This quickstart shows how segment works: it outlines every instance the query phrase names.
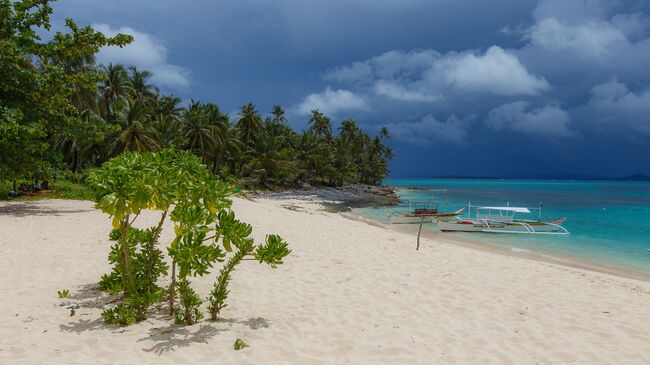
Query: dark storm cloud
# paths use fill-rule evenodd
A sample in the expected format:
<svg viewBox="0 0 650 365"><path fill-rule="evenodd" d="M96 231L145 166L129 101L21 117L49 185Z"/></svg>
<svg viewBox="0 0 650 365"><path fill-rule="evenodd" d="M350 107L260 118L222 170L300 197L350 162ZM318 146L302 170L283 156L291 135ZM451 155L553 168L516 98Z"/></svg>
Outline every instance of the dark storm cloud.
<svg viewBox="0 0 650 365"><path fill-rule="evenodd" d="M564 0L501 0L489 2L462 0L397 0L319 1L301 0L177 1L165 0L154 2L61 0L57 5L57 17L69 16L82 23L94 24L105 33L120 31L135 34L136 42L124 50L104 49L98 60L131 63L153 71L164 90L182 97L217 102L224 110L236 111L239 105L253 100L263 112L281 102L288 110L292 126L304 128L307 113L315 107L339 119L352 116L370 132L385 124L393 130L397 158L391 169L397 175L465 174L470 175L583 174L618 175L641 171L649 173L650 103L650 5L644 1Z"/></svg>

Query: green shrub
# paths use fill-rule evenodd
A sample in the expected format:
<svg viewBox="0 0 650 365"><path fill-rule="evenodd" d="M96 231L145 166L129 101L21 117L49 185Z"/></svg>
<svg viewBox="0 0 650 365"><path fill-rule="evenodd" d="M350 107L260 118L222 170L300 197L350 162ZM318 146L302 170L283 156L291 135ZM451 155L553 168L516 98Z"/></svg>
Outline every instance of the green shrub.
<svg viewBox="0 0 650 365"><path fill-rule="evenodd" d="M178 283L179 305L174 312L174 316L176 324L182 324L191 325L203 318L203 314L200 312L199 308L202 302L198 295L190 286L190 281L183 279Z"/></svg>
<svg viewBox="0 0 650 365"><path fill-rule="evenodd" d="M101 278L97 289L103 291L111 295L116 295L120 293L123 289L121 283L121 279L118 272L112 272L109 274L104 274Z"/></svg>
<svg viewBox="0 0 650 365"><path fill-rule="evenodd" d="M69 290L68 289L64 289L64 290L57 291L58 298L61 299L68 298L69 294Z"/></svg>
<svg viewBox="0 0 650 365"><path fill-rule="evenodd" d="M237 338L234 343L234 350L240 350L250 346L249 344L239 338Z"/></svg>
<svg viewBox="0 0 650 365"><path fill-rule="evenodd" d="M127 304L120 304L115 307L104 310L101 315L105 322L109 324L119 325L123 326L127 326L132 324L136 322L137 317L136 312L133 307Z"/></svg>
<svg viewBox="0 0 650 365"><path fill-rule="evenodd" d="M237 220L230 208L231 202L227 197L234 192L229 185L216 179L214 175L203 166L199 158L189 152L166 150L158 153L125 153L109 161L88 176L96 207L111 216L113 228L108 237L114 242L107 257L113 267L111 273L103 275L98 288L112 294L123 293L124 305L105 311L104 319L110 323L128 324L145 319L149 308L167 297L170 313L177 322L189 325L201 319L201 299L191 287L190 278L209 274L215 264L223 261L227 252L236 252L221 270L208 301L211 318L215 319L225 305L230 274L245 256L251 256L274 267L282 263L282 259L290 253L286 243L276 235L267 236L266 244L257 246L251 237L252 227ZM163 252L159 247L159 239L164 223L169 218L174 225L175 237L167 247L167 253L172 262L169 288L165 291L157 282L170 273ZM145 229L138 229L133 226L143 209L160 212L158 225Z"/></svg>

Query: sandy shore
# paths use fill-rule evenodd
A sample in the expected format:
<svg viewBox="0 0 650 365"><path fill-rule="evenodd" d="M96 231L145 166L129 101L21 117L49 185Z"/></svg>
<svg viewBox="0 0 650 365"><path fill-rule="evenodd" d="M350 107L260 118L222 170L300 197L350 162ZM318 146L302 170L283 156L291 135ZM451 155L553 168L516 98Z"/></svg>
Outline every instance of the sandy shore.
<svg viewBox="0 0 650 365"><path fill-rule="evenodd" d="M191 327L174 326L162 313L131 327L104 326L100 318L101 307L113 299L93 290L101 274L110 270L107 262L109 218L93 209L90 202L55 200L0 204L0 289L0 364L141 363L352 364L650 364L650 283L473 249L424 238L420 251L414 251L414 237L319 210L319 205L287 200L235 200L234 208L239 216L253 225L255 238L262 239L266 233L280 233L294 250L283 266L274 270L254 262L245 262L234 275L229 305L224 311L224 320L214 323L203 321ZM206 296L214 279L213 275L194 281L200 294ZM239 336L252 346L241 351L233 351L232 344ZM57 299L56 291L70 288L70 299ZM162 241L169 242L172 228L166 226ZM154 217L144 216L143 223L154 224ZM80 305L73 317L67 307Z"/></svg>

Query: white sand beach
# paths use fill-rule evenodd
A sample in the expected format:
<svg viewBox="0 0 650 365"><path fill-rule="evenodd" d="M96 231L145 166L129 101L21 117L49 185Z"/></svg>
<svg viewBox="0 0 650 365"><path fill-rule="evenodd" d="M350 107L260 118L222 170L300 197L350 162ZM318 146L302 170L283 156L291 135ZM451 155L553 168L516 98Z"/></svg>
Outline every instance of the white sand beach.
<svg viewBox="0 0 650 365"><path fill-rule="evenodd" d="M103 324L100 315L102 307L115 299L94 290L101 275L109 271L108 259L110 219L86 201L56 200L0 204L0 289L0 364L183 364L188 363L251 364L650 364L650 283L483 251L424 238L419 252L414 249L415 237L322 211L317 204L279 200L234 200L234 208L239 217L253 225L255 238L262 239L267 232L281 234L293 252L277 270L253 261L244 262L234 273L228 304L217 323L204 320L190 327L176 326L162 311L143 322L125 328ZM217 271L211 275L192 281L203 298L209 293ZM232 349L236 338L244 339L251 346L238 352ZM173 231L169 225L163 232L162 242L169 242ZM70 298L58 299L57 290L70 289ZM144 217L143 223L154 225L154 217ZM73 317L67 307L79 305Z"/></svg>

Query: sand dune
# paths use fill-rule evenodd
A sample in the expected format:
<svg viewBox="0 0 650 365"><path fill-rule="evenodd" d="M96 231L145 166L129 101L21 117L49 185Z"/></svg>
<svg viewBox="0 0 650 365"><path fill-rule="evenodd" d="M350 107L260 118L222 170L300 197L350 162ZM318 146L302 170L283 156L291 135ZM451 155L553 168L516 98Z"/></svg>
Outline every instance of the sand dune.
<svg viewBox="0 0 650 365"><path fill-rule="evenodd" d="M318 206L286 201L235 199L234 208L239 216L253 225L255 238L262 239L266 233L280 233L289 243L294 253L277 269L246 261L234 275L229 305L223 312L224 319L216 323L204 321L189 327L175 326L162 312L143 322L127 328L104 325L100 318L101 307L115 299L93 290L101 274L110 270L107 262L109 219L86 202L55 200L0 205L0 289L0 364L140 363L349 364L650 364L650 283L476 250L424 239L420 251L414 251L414 237L318 210ZM213 275L193 281L201 295L207 295L214 279ZM244 339L252 346L239 352L232 349L235 338ZM56 290L70 288L70 299L57 299ZM172 229L166 227L162 240L169 241ZM145 216L143 222L154 225L154 216ZM79 307L73 317L67 307Z"/></svg>

